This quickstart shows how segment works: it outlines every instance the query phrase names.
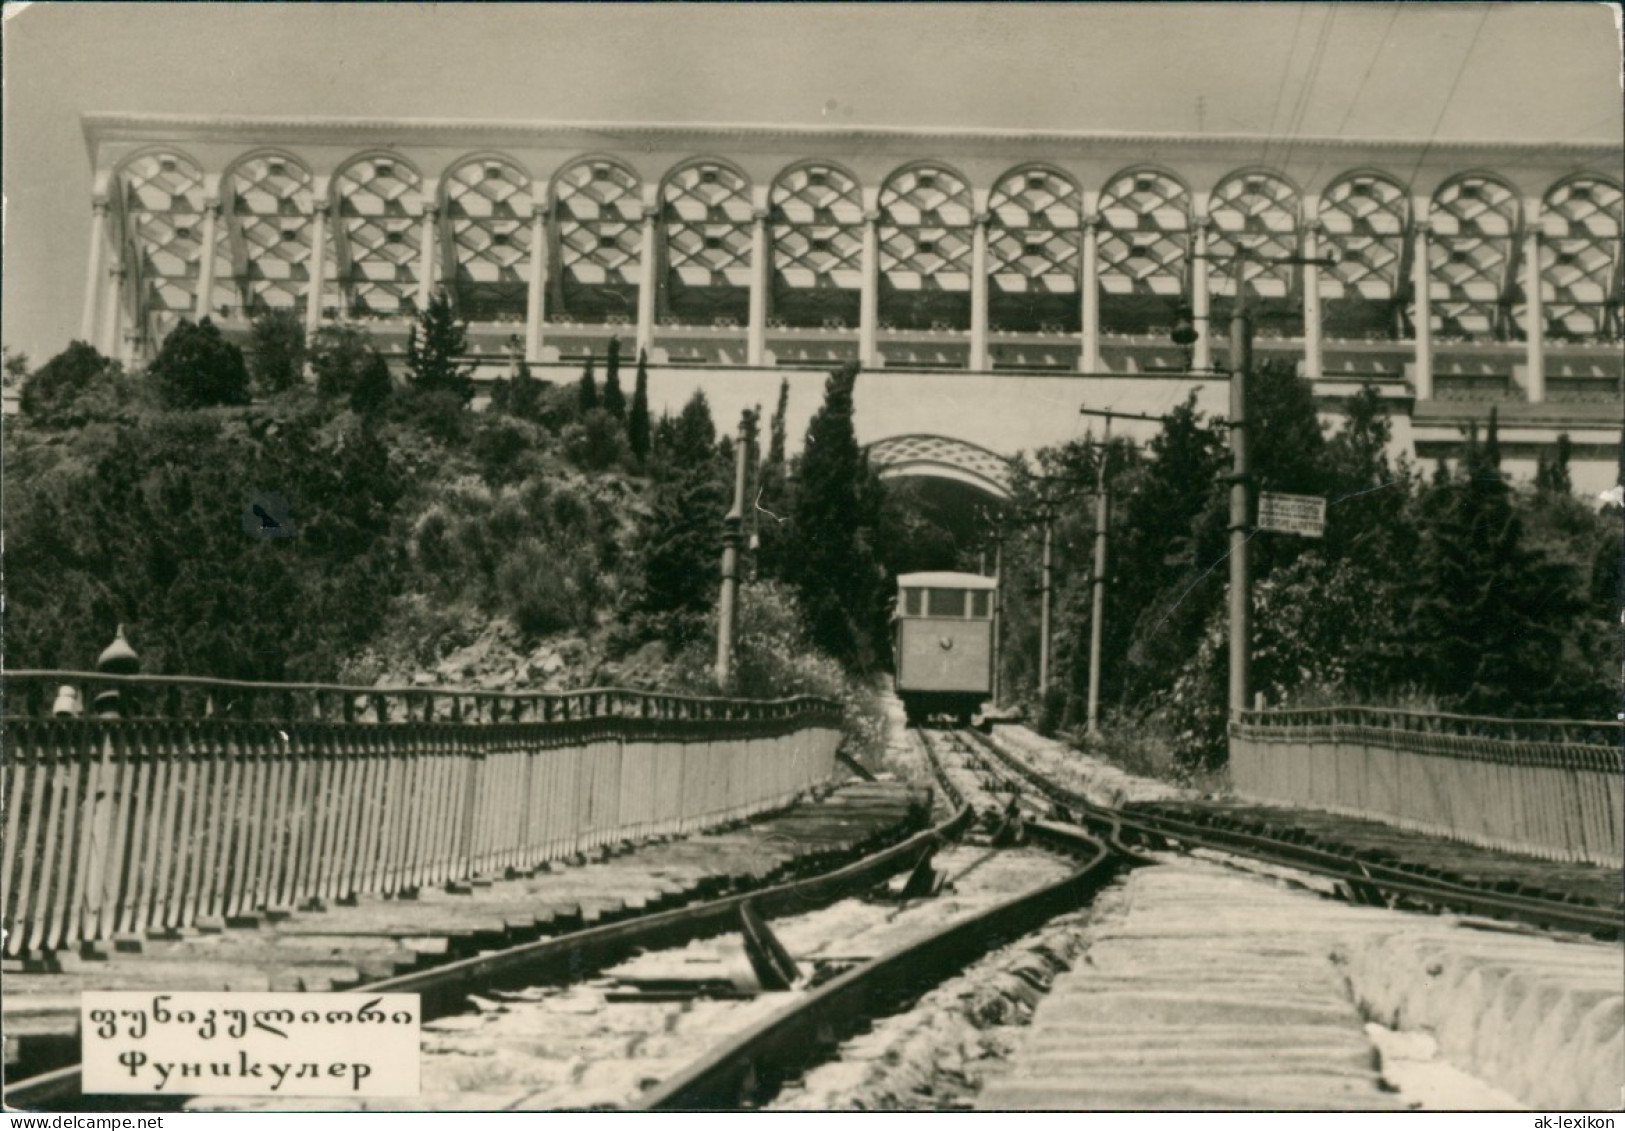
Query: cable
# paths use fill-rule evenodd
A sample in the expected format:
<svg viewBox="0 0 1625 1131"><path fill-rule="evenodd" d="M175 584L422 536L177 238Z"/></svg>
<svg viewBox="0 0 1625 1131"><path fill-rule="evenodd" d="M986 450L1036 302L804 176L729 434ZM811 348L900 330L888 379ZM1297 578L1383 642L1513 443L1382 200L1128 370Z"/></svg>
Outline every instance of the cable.
<svg viewBox="0 0 1625 1131"><path fill-rule="evenodd" d="M1266 130L1259 161L1260 165L1266 162L1271 141L1273 137L1286 83L1295 54L1297 44L1307 4L1300 2L1291 41L1279 83L1269 124Z"/></svg>
<svg viewBox="0 0 1625 1131"><path fill-rule="evenodd" d="M1407 181L1407 189L1413 191L1415 179L1428 156L1444 119L1453 100L1484 26L1493 8L1487 3L1483 9L1467 48L1461 59L1438 116Z"/></svg>
<svg viewBox="0 0 1625 1131"><path fill-rule="evenodd" d="M1392 5L1389 19L1377 46L1349 101L1344 114L1333 136L1342 137L1357 104L1365 89L1386 46L1402 6L1397 0ZM1314 183L1325 163L1324 154L1305 181L1306 185Z"/></svg>
<svg viewBox="0 0 1625 1131"><path fill-rule="evenodd" d="M1308 70L1286 130L1286 154L1278 162L1284 176L1290 163L1292 151L1296 144L1312 98L1313 89L1317 82L1331 34L1338 15L1338 7L1332 6L1319 32Z"/></svg>

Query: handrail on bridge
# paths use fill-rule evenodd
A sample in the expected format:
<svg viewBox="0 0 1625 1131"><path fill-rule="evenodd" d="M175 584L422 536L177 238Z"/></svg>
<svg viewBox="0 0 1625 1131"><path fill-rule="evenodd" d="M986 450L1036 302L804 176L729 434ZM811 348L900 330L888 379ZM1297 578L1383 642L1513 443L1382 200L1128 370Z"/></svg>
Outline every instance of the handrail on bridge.
<svg viewBox="0 0 1625 1131"><path fill-rule="evenodd" d="M117 696L115 713L124 718L215 718L339 722L450 722L473 723L546 722L609 718L704 721L794 719L838 713L841 707L832 700L806 695L767 700L700 696L610 688L591 688L558 692L415 687L368 687L337 684L259 682L203 677L19 669L0 676L3 716L9 719L57 717L96 713L96 704Z"/></svg>
<svg viewBox="0 0 1625 1131"><path fill-rule="evenodd" d="M1241 711L1238 726L1242 728L1285 728L1294 729L1344 727L1384 728L1405 733L1530 743L1625 748L1625 720L1534 719L1506 718L1364 706L1332 706L1328 707L1280 708Z"/></svg>

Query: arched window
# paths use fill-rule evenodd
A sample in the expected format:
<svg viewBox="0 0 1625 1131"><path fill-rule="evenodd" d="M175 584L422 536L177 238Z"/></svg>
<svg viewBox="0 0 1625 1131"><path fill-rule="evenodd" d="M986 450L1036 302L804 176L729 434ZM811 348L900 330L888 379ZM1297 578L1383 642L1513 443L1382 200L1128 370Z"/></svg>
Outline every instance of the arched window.
<svg viewBox="0 0 1625 1131"><path fill-rule="evenodd" d="M1190 199L1186 188L1173 177L1156 169L1130 170L1113 179L1102 193L1099 204L1100 228L1097 238L1101 329L1113 333L1161 332L1173 326L1176 312L1185 297L1190 247Z"/></svg>
<svg viewBox="0 0 1625 1131"><path fill-rule="evenodd" d="M1207 250L1214 259L1210 267L1211 315L1219 326L1229 322L1235 295L1235 256L1245 248L1259 258L1247 258L1240 269L1255 323L1263 334L1298 336L1303 331L1299 266L1267 261L1299 253L1299 206L1298 191L1285 179L1266 171L1242 171L1223 180L1210 197L1209 214L1213 229Z"/></svg>
<svg viewBox="0 0 1625 1131"><path fill-rule="evenodd" d="M311 173L301 162L280 153L265 153L250 156L234 165L225 182L222 203L228 226L233 280L241 306L250 317L270 310L303 310L310 282L313 235L313 198Z"/></svg>
<svg viewBox="0 0 1625 1131"><path fill-rule="evenodd" d="M1432 200L1430 210L1429 274L1434 328L1442 338L1464 340L1503 340L1510 335L1510 297L1514 245L1519 228L1520 208L1516 194L1508 185L1494 178L1476 174L1458 178L1441 187Z"/></svg>
<svg viewBox="0 0 1625 1131"><path fill-rule="evenodd" d="M997 182L990 197L988 243L989 297L989 324L993 329L1077 333L1081 326L1078 277L1081 248L1080 222L1083 202L1077 185L1064 175L1051 169L1029 167L1010 171Z"/></svg>
<svg viewBox="0 0 1625 1131"><path fill-rule="evenodd" d="M559 269L555 281L554 307L566 321L628 325L636 320L642 248L641 229L643 208L639 178L631 169L607 157L587 159L565 168L554 181L555 221Z"/></svg>
<svg viewBox="0 0 1625 1131"><path fill-rule="evenodd" d="M529 176L513 161L494 155L470 160L453 170L446 180L443 225L455 262L454 295L459 315L472 321L521 323L527 316L528 280L532 217L532 196Z"/></svg>
<svg viewBox="0 0 1625 1131"><path fill-rule="evenodd" d="M423 199L420 175L411 165L392 155L362 157L346 166L334 179L333 193L336 204L333 225L340 265L339 278L349 316L360 318L386 318L406 316L414 313L421 257L420 238Z"/></svg>
<svg viewBox="0 0 1625 1131"><path fill-rule="evenodd" d="M902 329L968 330L970 322L972 191L962 178L944 167L926 164L907 167L894 173L881 190L879 201L879 317L881 326Z"/></svg>
<svg viewBox="0 0 1625 1131"><path fill-rule="evenodd" d="M1376 173L1352 173L1337 180L1322 196L1319 217L1326 233L1319 253L1333 257L1336 265L1320 270L1323 332L1335 337L1379 339L1395 337L1399 331L1399 305L1406 281L1403 277L1409 231L1409 206L1406 191L1394 180Z"/></svg>
<svg viewBox="0 0 1625 1131"><path fill-rule="evenodd" d="M201 265L204 218L204 188L201 168L187 157L171 152L151 152L135 157L120 169L118 187L121 199L125 235L134 257L127 274L138 295L137 308L155 322L151 330L160 338L178 318L193 316Z"/></svg>
<svg viewBox="0 0 1625 1131"><path fill-rule="evenodd" d="M740 172L722 162L702 160L685 164L668 175L661 189L661 216L666 234L667 308L680 323L743 326L748 322L751 266L753 209L749 182Z"/></svg>
<svg viewBox="0 0 1625 1131"><path fill-rule="evenodd" d="M1620 186L1601 177L1587 176L1565 180L1552 188L1544 199L1541 274L1548 339L1617 341L1622 335L1622 225L1622 192Z"/></svg>
<svg viewBox="0 0 1625 1131"><path fill-rule="evenodd" d="M793 327L855 328L859 324L862 283L863 209L862 192L856 180L838 167L813 162L792 167L777 177L770 194L770 219L773 254L772 320Z"/></svg>

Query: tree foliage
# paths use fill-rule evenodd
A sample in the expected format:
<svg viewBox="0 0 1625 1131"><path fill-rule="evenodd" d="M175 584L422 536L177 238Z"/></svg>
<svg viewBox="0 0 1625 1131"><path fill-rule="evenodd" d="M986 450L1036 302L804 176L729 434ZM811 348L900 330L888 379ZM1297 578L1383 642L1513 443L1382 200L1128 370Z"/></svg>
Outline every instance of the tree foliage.
<svg viewBox="0 0 1625 1131"><path fill-rule="evenodd" d="M1249 541L1253 586L1252 684L1270 702L1427 702L1471 714L1597 714L1611 709L1609 611L1619 542L1606 517L1568 496L1565 444L1542 459L1540 480L1529 490L1514 490L1499 469L1497 429L1470 438L1458 469L1441 468L1430 480L1388 456L1391 428L1381 395L1370 387L1347 399L1335 430L1326 433L1306 385L1287 366L1264 364L1253 375L1248 424L1256 488L1328 498L1325 537L1314 539L1255 531ZM1228 464L1225 422L1201 418L1193 398L1171 412L1142 455L1117 447L1110 453L1113 505L1101 675L1107 708L1125 717L1159 719L1188 759L1221 757L1227 705ZM1006 541L1005 683L1035 703L1040 512L1047 504L1055 513L1054 680L1064 698L1062 722L1079 723L1088 686L1093 474L1099 448L1081 443L1042 451L1018 470Z"/></svg>
<svg viewBox="0 0 1625 1131"><path fill-rule="evenodd" d="M26 373L26 357L18 368L22 382L18 410L29 423L44 428L80 427L92 420L114 418L130 400L132 391L120 365L84 342L75 341L32 374ZM7 357L8 364L21 355Z"/></svg>
<svg viewBox="0 0 1625 1131"><path fill-rule="evenodd" d="M640 466L648 456L652 440L648 390L647 358L646 351L640 349L636 370L635 385L627 420L627 432L631 453Z"/></svg>
<svg viewBox="0 0 1625 1131"><path fill-rule="evenodd" d="M617 423L624 423L627 409L625 397L619 378L621 343L618 337L613 337L609 343L605 379L602 394L602 407Z"/></svg>
<svg viewBox="0 0 1625 1131"><path fill-rule="evenodd" d="M810 637L821 650L854 667L867 668L876 661L875 617L881 602L879 569L875 549L881 492L857 443L853 423L853 395L859 367L850 364L829 375L823 404L811 420L797 470L786 567L808 620Z"/></svg>
<svg viewBox="0 0 1625 1131"><path fill-rule="evenodd" d="M210 319L205 318L196 324L183 318L166 337L148 371L164 406L173 409L187 409L218 405L240 405L248 403L248 374L242 351L224 338Z"/></svg>
<svg viewBox="0 0 1625 1131"><path fill-rule="evenodd" d="M249 372L254 389L261 394L273 394L294 387L302 380L306 357L306 335L302 318L295 311L273 310L260 314L253 320L248 355Z"/></svg>
<svg viewBox="0 0 1625 1131"><path fill-rule="evenodd" d="M466 406L473 398L472 368L461 364L458 359L467 354L466 321L458 319L446 290L440 289L414 322L408 342L406 365L409 388L416 394L450 394Z"/></svg>

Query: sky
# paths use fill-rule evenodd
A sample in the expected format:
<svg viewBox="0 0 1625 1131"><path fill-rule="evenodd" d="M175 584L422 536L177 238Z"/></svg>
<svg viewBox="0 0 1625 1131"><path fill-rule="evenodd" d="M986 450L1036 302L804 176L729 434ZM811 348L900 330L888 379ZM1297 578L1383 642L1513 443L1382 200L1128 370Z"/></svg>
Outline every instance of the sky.
<svg viewBox="0 0 1625 1131"><path fill-rule="evenodd" d="M110 110L158 113L916 126L1434 138L1621 140L1620 40L1613 7L1591 3L1427 3L495 4L51 3L4 5L4 343L41 363L66 345L79 326L89 234L91 167L78 119L81 112Z"/></svg>

